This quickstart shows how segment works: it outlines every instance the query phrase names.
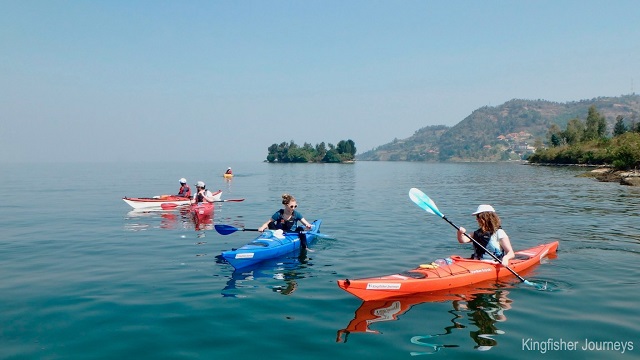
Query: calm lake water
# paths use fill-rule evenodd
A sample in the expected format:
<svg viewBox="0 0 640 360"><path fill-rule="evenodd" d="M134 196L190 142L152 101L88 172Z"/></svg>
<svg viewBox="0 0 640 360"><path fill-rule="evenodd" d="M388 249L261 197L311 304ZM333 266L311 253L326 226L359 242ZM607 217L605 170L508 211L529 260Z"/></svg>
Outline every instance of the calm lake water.
<svg viewBox="0 0 640 360"><path fill-rule="evenodd" d="M0 210L0 359L355 359L398 359L430 356L453 358L567 358L621 359L638 358L640 353L640 266L640 189L576 177L585 169L536 167L517 164L443 164L372 162L349 164L306 164L206 163L194 164L2 164L0 194L4 200ZM421 189L434 200L442 212L457 225L473 228L476 224L470 213L482 202L495 206L516 250L559 239L558 256L526 273L526 279L549 284L544 292L520 283L516 278L463 290L458 300L418 299L402 303L367 304L338 288L335 280L391 274L452 254L469 255L470 247L456 243L455 229L441 219L418 208L407 196L412 186ZM280 206L280 196L286 191L297 197L300 212L309 220L323 219L323 235L304 259L295 254L239 273L217 257L224 250L241 246L256 236L256 232L237 232L223 237L208 224L197 226L178 211L134 212L120 199L124 196L150 196L177 192L180 177L186 177L191 185L202 179L210 190L223 189L223 199L247 199L243 202L217 204L213 222L256 229ZM388 316L357 324L370 307ZM220 174L230 165L237 175L228 182Z"/></svg>

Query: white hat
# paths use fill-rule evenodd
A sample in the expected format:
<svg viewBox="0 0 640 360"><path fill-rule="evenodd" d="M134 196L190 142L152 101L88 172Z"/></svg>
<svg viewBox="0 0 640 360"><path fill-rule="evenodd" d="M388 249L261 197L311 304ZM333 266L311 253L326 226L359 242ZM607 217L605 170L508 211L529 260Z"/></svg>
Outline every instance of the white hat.
<svg viewBox="0 0 640 360"><path fill-rule="evenodd" d="M231 170L231 167L228 167L228 170Z"/></svg>
<svg viewBox="0 0 640 360"><path fill-rule="evenodd" d="M495 210L491 205L483 204L481 205L479 205L477 209L472 215L476 215L483 212L494 212L495 214Z"/></svg>
<svg viewBox="0 0 640 360"><path fill-rule="evenodd" d="M182 178L178 181L182 184L186 184L187 182L188 181L184 178Z"/></svg>
<svg viewBox="0 0 640 360"><path fill-rule="evenodd" d="M201 187L203 188L205 187L205 183L202 181L198 181L196 184L197 187Z"/></svg>

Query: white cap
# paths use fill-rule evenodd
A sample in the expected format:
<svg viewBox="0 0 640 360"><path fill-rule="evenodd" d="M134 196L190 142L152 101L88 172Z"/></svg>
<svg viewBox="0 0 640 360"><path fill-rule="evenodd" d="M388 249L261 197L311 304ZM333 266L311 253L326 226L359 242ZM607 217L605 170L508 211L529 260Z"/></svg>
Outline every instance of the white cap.
<svg viewBox="0 0 640 360"><path fill-rule="evenodd" d="M231 167L228 167L228 170L231 170Z"/></svg>
<svg viewBox="0 0 640 360"><path fill-rule="evenodd" d="M205 183L202 181L198 181L196 184L197 187L201 187L203 188L205 187Z"/></svg>
<svg viewBox="0 0 640 360"><path fill-rule="evenodd" d="M178 181L182 184L186 184L187 182L188 181L184 178L182 178Z"/></svg>
<svg viewBox="0 0 640 360"><path fill-rule="evenodd" d="M495 210L491 205L483 204L481 205L479 205L477 209L472 215L476 215L483 212L494 212L495 214Z"/></svg>

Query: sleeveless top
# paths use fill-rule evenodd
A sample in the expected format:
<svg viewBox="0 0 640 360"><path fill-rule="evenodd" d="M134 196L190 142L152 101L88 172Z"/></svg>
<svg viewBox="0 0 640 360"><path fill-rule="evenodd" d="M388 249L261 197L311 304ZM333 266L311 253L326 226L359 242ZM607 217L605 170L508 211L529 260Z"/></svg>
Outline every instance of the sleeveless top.
<svg viewBox="0 0 640 360"><path fill-rule="evenodd" d="M205 201L204 196L210 197L213 195L209 190L205 190L205 194L203 195L199 193L194 194L194 197L193 197L196 201L197 203L201 203Z"/></svg>
<svg viewBox="0 0 640 360"><path fill-rule="evenodd" d="M277 229L281 229L284 231L291 231L295 229L297 222L303 218L302 214L295 210L293 212L291 217L287 220L283 219L284 209L279 209L281 210L276 211L272 217L272 222L276 230Z"/></svg>

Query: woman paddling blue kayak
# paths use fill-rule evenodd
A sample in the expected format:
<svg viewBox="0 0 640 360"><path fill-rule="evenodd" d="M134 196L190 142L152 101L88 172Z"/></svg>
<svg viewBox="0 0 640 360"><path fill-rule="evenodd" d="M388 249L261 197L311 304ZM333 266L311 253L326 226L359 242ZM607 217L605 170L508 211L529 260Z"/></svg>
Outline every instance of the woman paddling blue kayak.
<svg viewBox="0 0 640 360"><path fill-rule="evenodd" d="M249 266L264 260L280 256L299 249L306 250L308 244L316 240L322 220L316 220L313 224L308 222L297 209L298 205L296 200L292 195L284 193L282 197L283 208L275 212L270 219L257 229L240 229L244 231L257 231L263 233L251 242L238 249L223 252L222 256L237 269ZM225 235L240 230L228 225L216 225L215 228L220 234ZM297 226L298 220L303 226Z"/></svg>
<svg viewBox="0 0 640 360"><path fill-rule="evenodd" d="M284 232L281 230L265 230L259 236L249 243L237 249L222 252L222 257L232 265L235 269L245 268L268 259L276 258L300 249L301 243L300 234L295 232ZM302 232L306 239L307 244L312 244L317 238L322 220L316 220L311 224L311 230ZM227 235L239 231L259 231L259 229L252 229L238 228L228 225L214 225L216 231L222 235Z"/></svg>

